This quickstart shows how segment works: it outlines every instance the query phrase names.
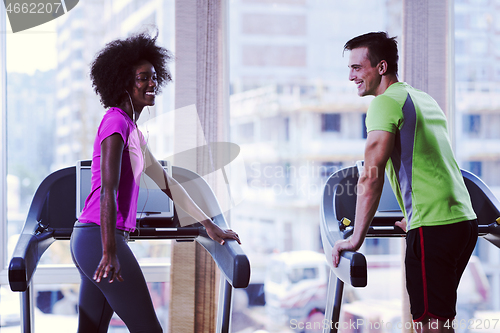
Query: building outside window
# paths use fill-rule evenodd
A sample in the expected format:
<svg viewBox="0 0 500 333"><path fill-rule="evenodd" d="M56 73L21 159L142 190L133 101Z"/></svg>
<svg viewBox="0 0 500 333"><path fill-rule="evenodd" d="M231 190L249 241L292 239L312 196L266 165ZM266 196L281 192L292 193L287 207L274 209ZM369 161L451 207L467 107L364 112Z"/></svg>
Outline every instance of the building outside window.
<svg viewBox="0 0 500 333"><path fill-rule="evenodd" d="M340 132L341 130L341 115L336 113L334 114L328 113L326 114L321 114L321 128L322 132Z"/></svg>
<svg viewBox="0 0 500 333"><path fill-rule="evenodd" d="M481 115L475 114L470 114L468 115L464 115L463 120L463 133L471 137L477 137L481 132Z"/></svg>

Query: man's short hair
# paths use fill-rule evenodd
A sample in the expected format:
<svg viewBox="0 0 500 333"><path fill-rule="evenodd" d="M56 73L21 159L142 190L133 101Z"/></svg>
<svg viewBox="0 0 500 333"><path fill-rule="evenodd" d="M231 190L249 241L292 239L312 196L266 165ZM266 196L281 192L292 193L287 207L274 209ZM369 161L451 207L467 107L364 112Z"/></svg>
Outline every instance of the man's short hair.
<svg viewBox="0 0 500 333"><path fill-rule="evenodd" d="M349 50L350 51L357 48L366 47L368 48L368 58L370 61L372 67L375 67L380 61L385 60L388 65L387 73L397 75L398 71L398 53L396 37L389 37L386 32L372 32L352 38L344 46L344 51Z"/></svg>

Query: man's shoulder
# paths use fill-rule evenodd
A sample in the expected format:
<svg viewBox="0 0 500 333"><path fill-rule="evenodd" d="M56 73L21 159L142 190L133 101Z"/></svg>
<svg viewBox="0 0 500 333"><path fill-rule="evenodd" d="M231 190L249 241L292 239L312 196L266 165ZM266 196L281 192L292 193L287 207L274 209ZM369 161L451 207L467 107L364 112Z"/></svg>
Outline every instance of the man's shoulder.
<svg viewBox="0 0 500 333"><path fill-rule="evenodd" d="M381 108L386 109L388 108L393 109L401 109L403 105L406 98L406 96L404 99L398 95L384 93L374 98L370 104L370 109L377 109Z"/></svg>
<svg viewBox="0 0 500 333"><path fill-rule="evenodd" d="M403 105L406 100L408 96L414 89L414 88L404 82L396 82L387 88L385 92L377 97L382 97L382 99L387 99L389 98L393 100L402 105Z"/></svg>

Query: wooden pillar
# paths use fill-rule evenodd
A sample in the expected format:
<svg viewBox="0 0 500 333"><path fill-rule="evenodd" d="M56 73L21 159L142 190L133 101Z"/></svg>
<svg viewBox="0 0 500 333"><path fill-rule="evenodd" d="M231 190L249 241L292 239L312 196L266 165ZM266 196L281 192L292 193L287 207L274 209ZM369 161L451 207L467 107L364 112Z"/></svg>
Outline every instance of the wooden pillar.
<svg viewBox="0 0 500 333"><path fill-rule="evenodd" d="M175 61L175 103L176 109L184 108L192 110L195 105L197 112L177 112L175 118L174 149L176 153L212 142L223 141L228 133L227 123L228 115L225 70L225 30L223 26L225 15L225 0L176 0L176 38ZM209 253L197 243L182 243L174 242L172 246L171 289L171 296L169 316L169 332L196 333L214 332L216 327L217 301L220 273ZM198 156L193 165L184 166L202 175L210 173L209 156ZM216 177L210 174L204 177L215 191L218 186Z"/></svg>
<svg viewBox="0 0 500 333"><path fill-rule="evenodd" d="M454 13L452 0L423 0L419 1L403 0L403 44L401 57L403 66L402 79L410 85L431 95L439 104L447 116L451 142L454 148L454 81L454 56L453 45L454 38L453 17ZM403 294L402 323L412 322L409 306L409 301L406 289L406 283L404 272L404 254L402 258L403 270ZM401 243L402 252L406 250L405 243ZM415 331L407 328L402 331L408 333Z"/></svg>

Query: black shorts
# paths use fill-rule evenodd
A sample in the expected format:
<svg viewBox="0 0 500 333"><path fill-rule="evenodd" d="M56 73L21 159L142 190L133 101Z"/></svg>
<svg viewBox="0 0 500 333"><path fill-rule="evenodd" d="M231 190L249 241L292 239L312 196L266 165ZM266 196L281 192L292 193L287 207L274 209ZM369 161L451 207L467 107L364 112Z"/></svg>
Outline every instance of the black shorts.
<svg viewBox="0 0 500 333"><path fill-rule="evenodd" d="M421 321L427 317L443 320L454 319L456 315L456 305L458 284L477 242L478 232L477 221L474 220L445 225L420 227L409 231L406 238L407 244L405 263L407 288L409 295L412 315L414 321Z"/></svg>

